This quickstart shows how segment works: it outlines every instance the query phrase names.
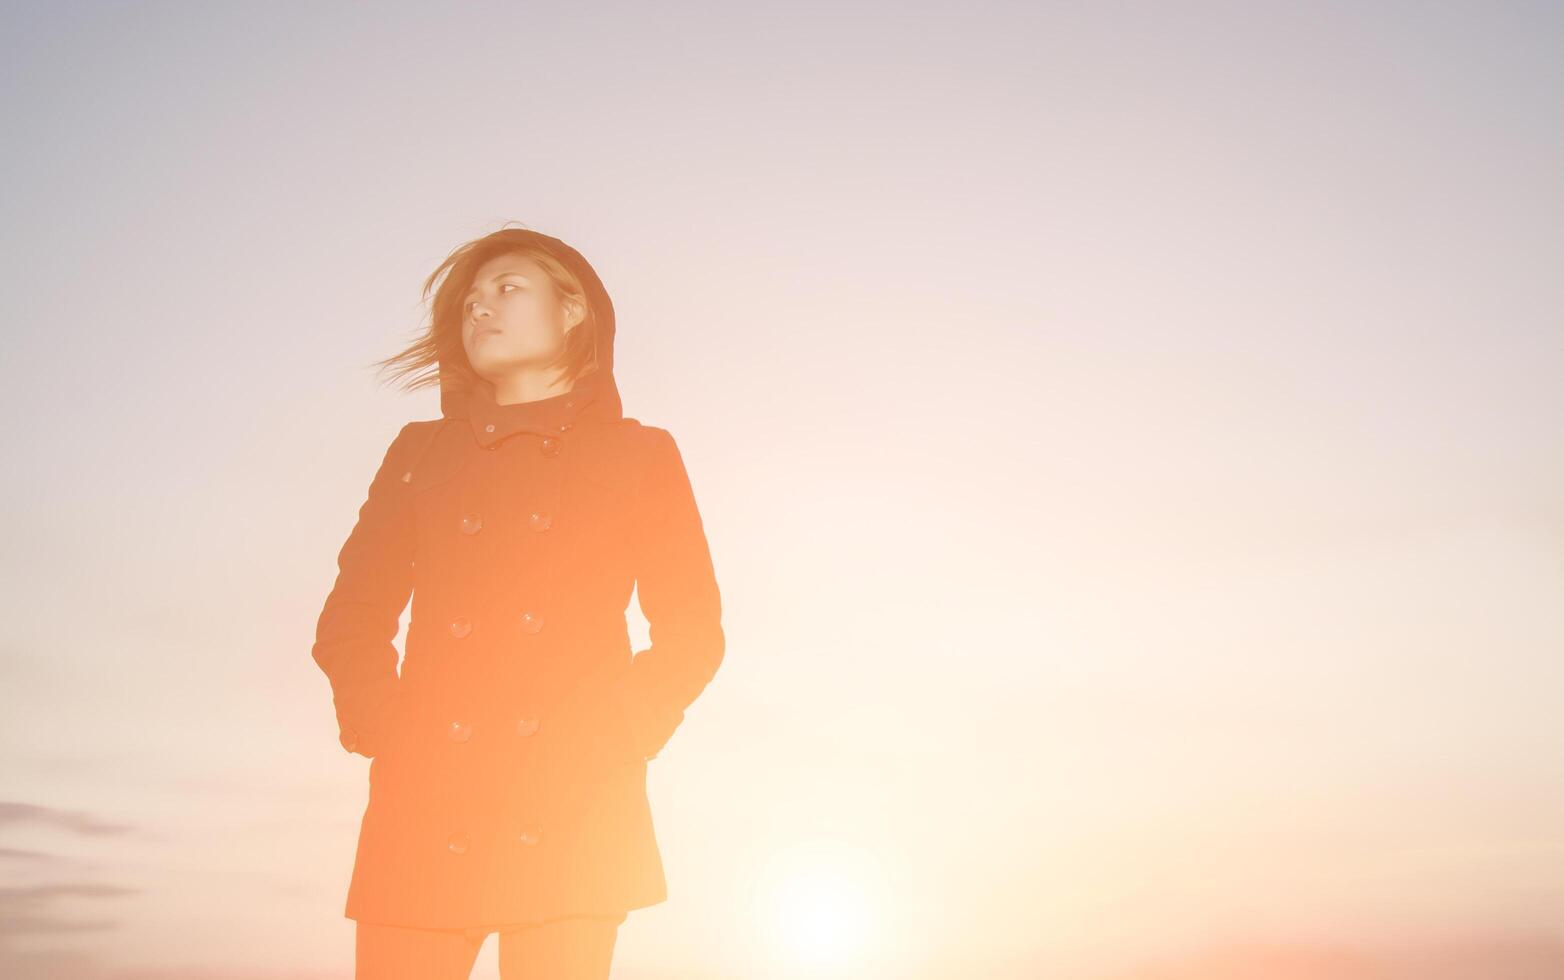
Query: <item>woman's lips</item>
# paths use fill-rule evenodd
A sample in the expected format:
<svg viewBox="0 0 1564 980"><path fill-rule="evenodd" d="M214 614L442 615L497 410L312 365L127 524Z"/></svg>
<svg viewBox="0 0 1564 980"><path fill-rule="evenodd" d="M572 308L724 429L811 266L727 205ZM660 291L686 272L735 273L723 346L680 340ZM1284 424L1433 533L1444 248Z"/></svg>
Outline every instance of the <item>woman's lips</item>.
<svg viewBox="0 0 1564 980"><path fill-rule="evenodd" d="M474 341L481 339L489 335L498 335L502 332L498 328L486 327L476 329L473 335Z"/></svg>

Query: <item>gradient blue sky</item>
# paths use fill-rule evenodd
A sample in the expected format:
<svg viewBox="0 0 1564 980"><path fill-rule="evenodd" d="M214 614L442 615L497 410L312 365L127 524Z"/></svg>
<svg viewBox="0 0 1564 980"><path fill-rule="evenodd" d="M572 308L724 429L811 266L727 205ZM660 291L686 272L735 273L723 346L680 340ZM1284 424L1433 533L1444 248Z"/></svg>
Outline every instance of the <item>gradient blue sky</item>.
<svg viewBox="0 0 1564 980"><path fill-rule="evenodd" d="M420 324L419 285L452 246L513 220L567 239L593 259L618 307L617 369L627 414L675 432L691 471L724 593L729 659L649 776L672 900L633 914L621 932L615 978L1102 978L1293 976L1342 980L1516 980L1564 975L1564 464L1564 8L1548 3L1030 3L1000 4L8 4L0 14L4 293L4 637L0 652L0 974L61 978L346 976L353 925L341 915L368 763L339 749L328 688L308 649L340 546L386 444L405 420L438 416L437 396L378 387L367 365L399 348ZM824 907L850 934L823 941L811 916ZM497 977L492 937L473 976Z"/></svg>

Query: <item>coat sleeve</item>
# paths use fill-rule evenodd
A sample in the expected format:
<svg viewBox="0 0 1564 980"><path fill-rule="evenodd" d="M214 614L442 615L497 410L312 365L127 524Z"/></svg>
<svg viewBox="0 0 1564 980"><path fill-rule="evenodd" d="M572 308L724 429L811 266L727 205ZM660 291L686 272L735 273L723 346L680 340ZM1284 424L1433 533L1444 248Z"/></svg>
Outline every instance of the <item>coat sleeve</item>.
<svg viewBox="0 0 1564 980"><path fill-rule="evenodd" d="M631 540L639 604L649 625L650 647L637 653L614 691L631 733L631 758L644 759L655 757L683 721L685 711L711 681L725 654L725 637L721 622L721 601L702 521L681 454L669 431L651 426L652 437Z"/></svg>
<svg viewBox="0 0 1564 980"><path fill-rule="evenodd" d="M396 698L399 683L398 654L394 641L400 627L400 617L412 594L414 538L408 486L403 477L410 463L409 450L416 423L408 423L393 440L373 478L355 524L337 556L338 574L318 619L312 656L330 680L340 730L339 739L345 749L373 757L384 717Z"/></svg>

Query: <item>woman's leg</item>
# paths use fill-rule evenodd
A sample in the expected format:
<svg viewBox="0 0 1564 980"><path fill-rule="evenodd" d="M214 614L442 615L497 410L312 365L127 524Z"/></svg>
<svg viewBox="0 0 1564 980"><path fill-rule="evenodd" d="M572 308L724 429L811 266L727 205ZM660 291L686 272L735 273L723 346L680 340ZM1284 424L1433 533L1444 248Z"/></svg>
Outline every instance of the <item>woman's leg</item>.
<svg viewBox="0 0 1564 980"><path fill-rule="evenodd" d="M412 928L358 922L356 932L355 980L468 980L486 933L479 934L468 931Z"/></svg>
<svg viewBox="0 0 1564 980"><path fill-rule="evenodd" d="M626 919L627 913L606 916L574 915L523 927L508 927L500 932L499 957L501 980L608 980L611 962L619 925Z"/></svg>

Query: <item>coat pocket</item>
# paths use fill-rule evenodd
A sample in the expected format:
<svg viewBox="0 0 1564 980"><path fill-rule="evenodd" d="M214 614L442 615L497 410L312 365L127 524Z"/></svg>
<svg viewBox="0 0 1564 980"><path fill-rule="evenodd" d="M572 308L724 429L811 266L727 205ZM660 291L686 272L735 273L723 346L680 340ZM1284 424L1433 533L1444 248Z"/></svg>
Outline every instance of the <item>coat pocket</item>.
<svg viewBox="0 0 1564 980"><path fill-rule="evenodd" d="M339 720L339 741L348 751L378 759L393 744L400 733L407 706L407 695L399 680L391 693L365 716L354 715L351 720Z"/></svg>

